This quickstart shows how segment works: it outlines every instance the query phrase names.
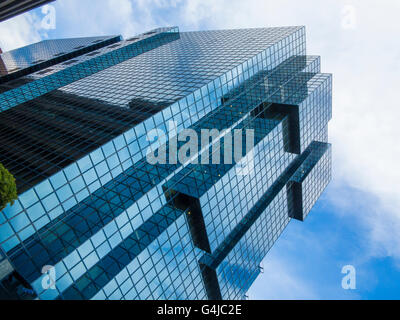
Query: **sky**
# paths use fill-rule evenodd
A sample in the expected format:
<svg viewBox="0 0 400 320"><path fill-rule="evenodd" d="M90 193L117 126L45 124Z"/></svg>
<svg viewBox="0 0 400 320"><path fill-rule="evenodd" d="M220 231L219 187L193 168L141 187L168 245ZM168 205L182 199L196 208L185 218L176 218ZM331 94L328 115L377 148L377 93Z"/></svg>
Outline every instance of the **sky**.
<svg viewBox="0 0 400 320"><path fill-rule="evenodd" d="M306 25L308 54L322 56L322 72L333 73L333 117L329 129L330 141L333 145L333 179L305 222L292 221L263 262L264 273L260 275L248 293L249 299L400 299L400 168L397 162L400 157L400 109L397 87L400 82L400 65L399 24L400 4L399 0L323 0L245 0L58 0L45 10L41 8L0 23L0 47L5 51L45 39L116 34L127 37L161 26L179 26L181 31L300 25ZM355 289L342 289L343 276L342 268L349 265L355 269Z"/></svg>

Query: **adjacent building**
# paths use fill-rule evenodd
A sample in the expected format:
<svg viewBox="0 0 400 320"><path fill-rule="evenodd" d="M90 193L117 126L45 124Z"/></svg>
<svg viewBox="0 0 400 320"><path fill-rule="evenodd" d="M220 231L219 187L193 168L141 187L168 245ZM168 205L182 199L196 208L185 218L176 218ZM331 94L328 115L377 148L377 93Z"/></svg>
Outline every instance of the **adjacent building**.
<svg viewBox="0 0 400 320"><path fill-rule="evenodd" d="M34 299L245 299L247 291L262 270L260 263L291 220L304 220L331 179L331 147L328 141L328 123L332 115L332 76L320 72L320 57L306 55L305 27L292 27L186 32L172 27L156 29L125 40L117 36L91 38L52 40L1 54L2 72L0 79L0 162L16 177L19 199L0 213L0 295L5 298ZM198 140L197 160L204 154L221 161L206 163L189 158L185 161L150 163L147 155L167 150L167 160L175 159L172 150L184 148L186 141L176 138L187 128L200 135L206 128L217 133L205 142ZM240 157L233 157L228 141L241 137ZM244 133L253 132L254 144L248 143ZM152 132L159 132L159 141L154 143Z"/></svg>
<svg viewBox="0 0 400 320"><path fill-rule="evenodd" d="M54 1L55 0L5 0L0 2L0 22L1 22L8 19L38 7Z"/></svg>

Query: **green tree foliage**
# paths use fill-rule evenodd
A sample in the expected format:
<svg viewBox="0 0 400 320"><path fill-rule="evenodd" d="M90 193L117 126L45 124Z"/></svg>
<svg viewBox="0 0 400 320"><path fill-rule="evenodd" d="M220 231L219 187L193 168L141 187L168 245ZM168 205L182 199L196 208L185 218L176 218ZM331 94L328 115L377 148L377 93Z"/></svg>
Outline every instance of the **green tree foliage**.
<svg viewBox="0 0 400 320"><path fill-rule="evenodd" d="M7 205L9 203L14 204L14 202L17 198L18 197L15 179L11 173L0 163L0 211L4 209Z"/></svg>

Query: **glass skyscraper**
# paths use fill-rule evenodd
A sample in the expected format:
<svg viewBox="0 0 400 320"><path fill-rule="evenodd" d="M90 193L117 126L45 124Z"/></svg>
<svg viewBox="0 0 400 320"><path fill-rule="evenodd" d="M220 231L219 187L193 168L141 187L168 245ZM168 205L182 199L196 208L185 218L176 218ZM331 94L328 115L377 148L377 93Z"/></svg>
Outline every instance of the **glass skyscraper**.
<svg viewBox="0 0 400 320"><path fill-rule="evenodd" d="M320 72L320 57L306 55L305 27L291 27L188 32L172 27L156 29L125 40L118 36L47 41L1 54L0 101L0 161L16 179L18 200L0 213L0 294L2 298L40 299L244 299L248 290L261 271L260 263L292 218L304 220L331 179L331 148L328 142L328 123L332 115L332 76ZM166 148L168 160L174 158L171 147L183 148L186 141L176 138L185 128L201 134L206 128L218 133L198 147L196 157L206 154L211 158L233 158L226 138L241 136L240 156L238 160L205 163L191 159L185 162L149 163L147 155ZM155 144L148 134L155 129L167 134ZM242 132L253 131L254 144L249 144Z"/></svg>

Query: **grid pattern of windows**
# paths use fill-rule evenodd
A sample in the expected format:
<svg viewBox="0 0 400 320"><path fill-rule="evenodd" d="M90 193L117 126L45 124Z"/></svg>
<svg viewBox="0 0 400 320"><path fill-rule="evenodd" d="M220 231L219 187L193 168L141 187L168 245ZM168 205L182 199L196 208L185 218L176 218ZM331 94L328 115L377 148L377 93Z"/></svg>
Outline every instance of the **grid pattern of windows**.
<svg viewBox="0 0 400 320"><path fill-rule="evenodd" d="M66 93L59 90L55 90L47 94L1 113L0 120L1 125L0 134L0 160L16 178L18 183L18 192L21 194L69 165L102 146L113 138L120 135L136 124L140 123L148 114L155 113L161 109L157 106L141 106L137 103L129 109L117 107L97 100L89 99Z"/></svg>
<svg viewBox="0 0 400 320"><path fill-rule="evenodd" d="M68 67L62 64L57 65L60 68L54 68L44 74L40 72L32 75L33 81L11 90L4 92L0 94L0 112L19 105L24 102L34 99L53 90L60 88L80 79L87 77L121 62L130 59L164 44L177 39L180 35L173 27L169 30L161 30L154 35L145 37L134 43L129 44L120 48L112 49L106 48L112 51L105 51L104 54L94 57L86 55L82 62Z"/></svg>
<svg viewBox="0 0 400 320"><path fill-rule="evenodd" d="M272 28L270 29L251 29L242 31L236 30L243 34L243 46L247 48L246 37L255 33L263 36L267 48L260 52L254 57L246 61L197 90L192 87L193 92L174 104L137 125L95 151L47 179L36 187L29 190L21 195L15 206L5 208L7 219L23 220L27 223L19 227L16 235L9 223L3 226L4 233L0 236L0 240L7 251L14 247L34 233L36 229L31 225L23 212L34 206L37 219L51 221L80 202L80 198L70 191L69 184L79 175L83 175L87 172L92 172L96 164L111 158L115 160L107 173L103 176L98 176L87 185L90 193L120 174L127 168L144 157L149 143L146 139L146 132L156 127L165 128L167 122L171 120L176 121L178 130L195 123L220 105L220 99L234 87L263 69L273 69L292 56L304 53L304 28ZM54 198L55 194L63 193L66 188L68 197L59 200L59 205L49 211L39 202L50 196ZM182 56L189 57L195 61L200 61L195 53L188 55L183 51ZM221 55L222 61L230 61L225 57L231 51L222 49L225 55ZM189 37L181 50L185 50L190 47L191 42ZM208 65L213 56L202 55ZM231 33L235 31L221 31L219 36L223 39L226 32ZM176 40L163 47L175 46ZM117 90L114 84L110 84L110 90ZM205 32L205 35L213 36L214 32ZM209 47L214 48L213 42L209 41ZM255 52L263 48L259 44ZM218 64L211 64L215 68L219 68ZM136 59L130 59L131 63L135 63ZM89 82L94 75L87 77ZM109 81L104 76L102 81ZM191 35L199 33L187 33ZM102 87L100 92L105 91ZM89 90L88 85L85 90ZM23 105L18 105L17 109ZM46 187L41 188L42 184Z"/></svg>
<svg viewBox="0 0 400 320"><path fill-rule="evenodd" d="M331 117L331 76L320 72L320 57L306 55L304 27L230 30L181 33L175 27L156 29L138 36L87 51L0 86L0 160L16 178L19 196L14 205L6 207L0 214L0 246L27 290L40 299L241 299L260 272L259 264L291 219L306 216L330 179L330 149L327 143L327 124ZM195 158L176 164L150 164L145 155L176 144L178 151L186 142L177 140L177 135L185 128L193 129L199 136L204 129L216 130L218 134L205 143L199 139ZM226 158L234 158L226 139L241 129L241 157L225 164ZM42 268L48 265L55 267L55 289L44 288ZM168 134L155 142L146 137L152 129L162 130ZM254 145L250 150L246 140L246 129L254 130ZM222 164L200 164L202 157L207 154L210 161L218 156ZM63 57L69 51L60 49L55 58ZM83 42L73 50L85 50ZM43 56L39 64L50 60Z"/></svg>
<svg viewBox="0 0 400 320"><path fill-rule="evenodd" d="M136 258L111 281L95 296L91 299L125 299L129 300L136 299L168 299L172 300L193 299L207 299L199 267L197 262L198 256L195 251L191 239L185 216L181 216ZM129 284L123 285L125 278Z"/></svg>
<svg viewBox="0 0 400 320"><path fill-rule="evenodd" d="M189 165L171 180L177 185L176 190L194 197L199 198L210 244L212 250L216 249L249 210L268 189L295 156L283 151L286 149L284 135L283 124L270 133L277 124L284 121L282 118L273 120L256 118L250 117L243 121L237 128L255 129L255 141L257 145L266 135L267 139L258 145L254 152L255 169L251 175L236 175L237 168L232 165L217 166L207 165ZM212 119L228 127L236 122L241 118L258 103L265 101L274 101L274 95L281 90L282 84L290 83L291 77L299 78L298 71L308 75L310 70L319 71L319 59L315 57L299 57L284 63L270 73L255 76L249 81L240 90L236 89L225 96L225 106L219 109L217 113L212 113ZM201 128L219 127L207 118L201 122ZM290 103L294 103L293 95L299 94L297 90L287 91L286 96ZM308 77L299 77L302 79L301 86L307 85ZM266 81L270 82L264 90L260 90L260 85L265 86ZM237 99L235 93L241 95ZM223 149L223 142L221 141L221 149Z"/></svg>
<svg viewBox="0 0 400 320"><path fill-rule="evenodd" d="M0 57L3 62L3 66L0 67L0 71L2 75L8 71L6 70L17 68L23 69L39 62L52 59L54 56L58 56L74 50L78 47L87 46L98 41L103 41L110 37L88 37L86 38L76 38L57 40L46 40L0 54Z"/></svg>
<svg viewBox="0 0 400 320"><path fill-rule="evenodd" d="M245 234L240 241L223 261L217 269L217 273L220 284L222 298L230 300L244 299L246 293L257 276L262 271L260 265L263 259L281 234L290 221L288 211L286 194L283 189L275 198L253 225Z"/></svg>
<svg viewBox="0 0 400 320"><path fill-rule="evenodd" d="M44 290L41 286L42 278L33 283L33 287L39 292L39 297L43 299L53 299L58 296L62 299L97 299L103 295L110 299L120 299L127 295L126 299L132 299L132 295L136 294L139 299L154 299L171 298L169 294L174 293L173 298L185 299L199 297L204 290L196 261L196 256L188 233L188 229L183 212L166 206L154 214L134 232L127 218L124 226L121 227L121 218L119 222L120 232L114 227L115 236L110 236L110 228L106 229L105 235L96 235L87 245L80 248L77 253L70 255L60 263L56 265L57 271L62 273L56 285L56 290ZM174 287L168 288L172 282L178 287L180 282L184 287L174 290ZM117 245L119 239L128 233L130 235ZM178 275L181 281L177 282Z"/></svg>
<svg viewBox="0 0 400 320"><path fill-rule="evenodd" d="M132 99L139 99L172 103L184 97L214 80L232 69L221 84L227 88L231 88L243 78L248 78L245 73L255 73L265 67L273 67L291 56L293 51L297 54L305 53L301 29L292 27L288 28L254 29L230 30L181 33L179 41L174 41L166 46L162 46L141 55L134 59L128 60L96 74L73 83L62 89L75 94L105 101L126 107ZM271 55L262 54L265 49L272 46L279 42L278 50ZM204 99L208 94L203 90L202 94ZM199 100L196 92L195 100ZM246 62L252 58L252 63ZM192 104L189 99L188 104Z"/></svg>
<svg viewBox="0 0 400 320"><path fill-rule="evenodd" d="M325 151L322 157L317 155L314 156L318 159L309 159L314 162L311 164L305 163L303 168L301 168L302 175L303 175L300 181L302 185L302 204L303 212L302 210L303 221L307 216L318 199L331 179L331 172L332 166L331 159L332 157L331 152L331 148L329 145L328 150L325 150L326 146L325 144L321 144L319 148ZM298 181L299 177L295 177L292 179Z"/></svg>
<svg viewBox="0 0 400 320"><path fill-rule="evenodd" d="M104 37L91 37L50 40L46 40L17 49L0 54L0 84L23 75L25 75L61 62L88 51L106 46L120 40L120 37L114 36L106 36Z"/></svg>
<svg viewBox="0 0 400 320"><path fill-rule="evenodd" d="M253 171L245 175L237 175L237 168L233 168L230 172L219 179L207 194L201 197L200 202L202 206L204 218L212 251L216 249L227 236L268 189L293 158L293 156L283 152L282 125L275 128L254 150L254 163L257 163Z"/></svg>
<svg viewBox="0 0 400 320"><path fill-rule="evenodd" d="M284 172L277 178L260 199L249 211L236 227L230 233L212 254L205 253L199 262L215 270L215 277L219 279L221 293L221 297L233 299L239 299L244 297L245 293L260 272L259 264L264 256L282 232L292 216L303 221L305 217L303 216L302 199L293 197L292 183L304 181L312 170L318 170L316 164L323 162L326 166L331 164L325 162L330 156L330 145L320 142L313 142L302 154L298 156L286 167ZM275 214L280 218L276 220L267 219L269 224L260 232L251 232L263 219L264 213ZM320 174L327 174L321 183L313 185L316 189L313 193L321 193L328 183L330 176L327 168ZM250 256L254 259L238 259L233 253L240 249L246 258ZM258 237L264 237L264 241L250 241ZM261 248L258 254L254 254L254 248ZM278 208L273 206L281 199L281 203ZM300 206L295 202L300 200ZM292 212L296 209L300 212ZM233 277L239 273L239 277ZM262 232L267 229L268 233ZM235 285L231 286L234 281Z"/></svg>
<svg viewBox="0 0 400 320"><path fill-rule="evenodd" d="M299 105L299 122L301 151L304 151L312 141L317 140L319 134L326 126L332 116L332 80L331 75L318 73L306 72L304 73L299 73L295 78L284 85L279 93L277 93L271 98L271 102L288 104L289 105Z"/></svg>

